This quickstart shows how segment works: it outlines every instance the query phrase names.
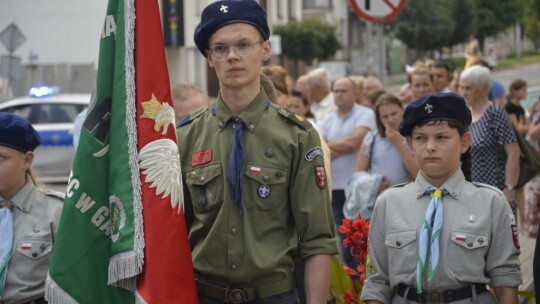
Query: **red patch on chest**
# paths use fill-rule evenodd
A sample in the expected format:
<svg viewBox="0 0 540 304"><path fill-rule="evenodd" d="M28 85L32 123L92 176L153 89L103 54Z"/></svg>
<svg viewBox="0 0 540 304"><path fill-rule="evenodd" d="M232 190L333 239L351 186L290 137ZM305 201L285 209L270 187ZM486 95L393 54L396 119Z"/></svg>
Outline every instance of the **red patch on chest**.
<svg viewBox="0 0 540 304"><path fill-rule="evenodd" d="M200 151L192 155L191 160L191 166L194 167L208 163L212 161L213 154L212 150L208 149L207 149Z"/></svg>

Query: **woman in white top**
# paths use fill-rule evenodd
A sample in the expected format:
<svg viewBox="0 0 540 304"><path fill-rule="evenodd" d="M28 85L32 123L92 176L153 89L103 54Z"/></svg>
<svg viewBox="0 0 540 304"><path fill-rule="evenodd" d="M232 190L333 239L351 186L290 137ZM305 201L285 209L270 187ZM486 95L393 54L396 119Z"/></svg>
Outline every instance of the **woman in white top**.
<svg viewBox="0 0 540 304"><path fill-rule="evenodd" d="M385 177L380 189L383 190L390 186L410 181L417 175L419 169L404 138L399 133L399 126L402 120L403 112L402 105L398 98L391 94L383 94L377 100L375 104L375 112L378 134L371 132L366 135L360 149L358 156L356 167L356 171L368 171L375 174L380 174Z"/></svg>

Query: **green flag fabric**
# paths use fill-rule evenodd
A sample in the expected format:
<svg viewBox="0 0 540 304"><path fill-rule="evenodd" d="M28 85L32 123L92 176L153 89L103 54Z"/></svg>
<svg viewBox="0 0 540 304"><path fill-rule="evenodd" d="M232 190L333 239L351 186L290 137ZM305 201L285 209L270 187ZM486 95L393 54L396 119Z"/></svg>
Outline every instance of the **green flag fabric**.
<svg viewBox="0 0 540 304"><path fill-rule="evenodd" d="M97 80L81 135L67 189L65 202L50 264L46 287L46 297L50 303L135 303L136 275L142 270L144 241L142 230L142 209L137 146L135 107L135 69L133 61L134 31L135 22L134 1L110 0L101 36Z"/></svg>

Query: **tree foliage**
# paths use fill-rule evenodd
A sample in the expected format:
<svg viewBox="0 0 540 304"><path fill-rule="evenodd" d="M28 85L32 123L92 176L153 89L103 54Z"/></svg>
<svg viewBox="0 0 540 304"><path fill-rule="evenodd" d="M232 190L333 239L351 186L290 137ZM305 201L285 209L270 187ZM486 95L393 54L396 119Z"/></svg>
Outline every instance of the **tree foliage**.
<svg viewBox="0 0 540 304"><path fill-rule="evenodd" d="M514 25L522 17L523 0L474 0L474 13L476 21L476 26L475 35L483 46L484 38L492 36Z"/></svg>
<svg viewBox="0 0 540 304"><path fill-rule="evenodd" d="M447 42L447 46L451 47L457 44L467 42L470 38L473 32L475 23L474 6L473 0L455 0L446 2L451 12L451 17L455 24L454 30L450 33L448 33L449 37Z"/></svg>
<svg viewBox="0 0 540 304"><path fill-rule="evenodd" d="M525 0L524 13L523 20L525 35L532 40L536 41L540 41L540 0Z"/></svg>
<svg viewBox="0 0 540 304"><path fill-rule="evenodd" d="M444 0L414 0L408 1L403 11L392 24L397 37L409 47L421 51L428 51L440 49L445 46L451 46L465 42L475 35L483 46L484 38L492 36L514 25L523 18L530 26L525 25L526 31L533 38L540 29L538 23L538 15L534 13L540 11L536 6L540 0L454 0L450 1ZM527 1L529 9L522 9ZM524 15L529 14L528 20Z"/></svg>
<svg viewBox="0 0 540 304"><path fill-rule="evenodd" d="M402 41L409 47L422 51L426 51L440 49L448 44L450 34L454 31L455 25L447 5L444 0L415 0L413 1L408 1L403 11L394 22L394 26L396 37Z"/></svg>
<svg viewBox="0 0 540 304"><path fill-rule="evenodd" d="M301 22L294 21L290 22L286 25L274 27L274 33L281 36L282 53L290 59L297 60L303 60L309 63L315 59L323 60L332 57L341 46L336 35L336 27L327 24L319 20L312 19L308 19Z"/></svg>

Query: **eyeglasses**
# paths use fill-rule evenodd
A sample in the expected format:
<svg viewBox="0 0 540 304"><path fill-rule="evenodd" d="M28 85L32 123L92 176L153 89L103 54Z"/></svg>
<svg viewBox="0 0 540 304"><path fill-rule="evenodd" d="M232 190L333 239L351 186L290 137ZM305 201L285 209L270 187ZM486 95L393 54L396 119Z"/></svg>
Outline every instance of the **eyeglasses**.
<svg viewBox="0 0 540 304"><path fill-rule="evenodd" d="M213 59L217 61L222 61L228 56L231 46L236 54L239 56L244 57L251 55L253 51L255 44L263 43L265 41L260 41L252 43L245 41L240 41L230 45L218 45L210 48L210 53Z"/></svg>

